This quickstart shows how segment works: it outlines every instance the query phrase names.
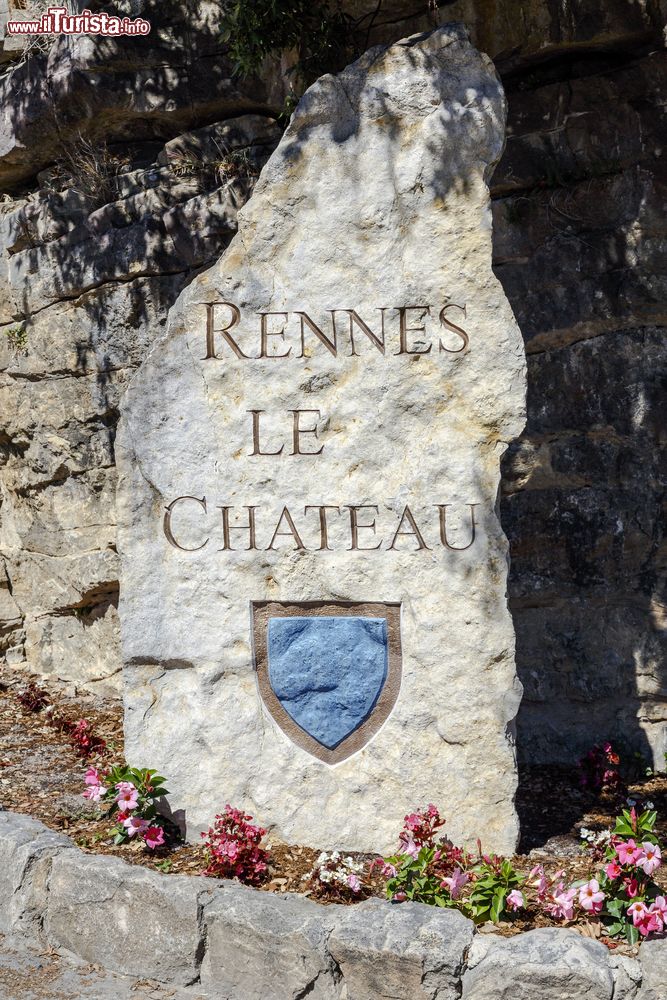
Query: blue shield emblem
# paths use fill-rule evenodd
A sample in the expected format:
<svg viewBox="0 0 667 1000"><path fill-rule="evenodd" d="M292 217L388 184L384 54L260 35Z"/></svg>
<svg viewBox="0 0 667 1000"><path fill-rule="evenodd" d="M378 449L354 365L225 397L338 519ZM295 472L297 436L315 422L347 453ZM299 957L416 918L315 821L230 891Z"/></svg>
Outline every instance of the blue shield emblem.
<svg viewBox="0 0 667 1000"><path fill-rule="evenodd" d="M386 606L372 605L382 610L379 615L355 615L353 605L346 614L298 614L299 605L280 605L267 603L268 607L256 631L256 655L260 692L270 712L286 734L296 743L326 763L337 763L364 745L384 722L395 702L400 681L400 639L394 641L399 647L392 652L390 612L381 614ZM392 631L397 635L399 626L395 624ZM273 608L279 609L278 614L270 614ZM289 608L292 613L284 613L282 608Z"/></svg>
<svg viewBox="0 0 667 1000"><path fill-rule="evenodd" d="M268 631L268 657L269 679L276 697L296 724L325 748L332 750L360 726L367 719L378 700L387 676L387 628L385 619L354 617L284 617L270 619Z"/></svg>

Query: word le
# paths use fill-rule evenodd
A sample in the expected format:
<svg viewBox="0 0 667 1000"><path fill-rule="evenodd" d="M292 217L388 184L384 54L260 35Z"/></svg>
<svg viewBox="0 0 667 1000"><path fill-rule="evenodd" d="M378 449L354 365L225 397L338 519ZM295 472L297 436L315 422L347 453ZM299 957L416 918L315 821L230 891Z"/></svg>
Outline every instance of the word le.
<svg viewBox="0 0 667 1000"><path fill-rule="evenodd" d="M151 30L150 22L142 18L132 19L102 12L96 14L87 9L77 14L73 14L64 7L51 7L37 20L8 21L7 32L12 35L77 34L99 34L107 36L134 35L148 35Z"/></svg>
<svg viewBox="0 0 667 1000"><path fill-rule="evenodd" d="M235 304L228 302L204 303L207 313L206 338L206 354L202 361L221 360L217 350L224 344L239 360L282 359L290 357L304 358L312 356L305 340L329 352L335 358L339 353L339 337L345 324L350 350L348 356L359 356L357 348L362 336L382 355L387 355L387 324L392 320L390 335L395 338L398 349L390 352L396 355L429 355L434 347L434 333L426 330L426 317L433 318L430 305L379 307L375 311L380 313L379 325L372 329L355 309L337 309L325 310L331 317L326 330L303 310L255 312L259 319L257 335L259 343L257 353L248 353L247 331L236 330L241 320L241 311ZM461 354L469 347L469 334L447 316L451 310L457 310L466 318L467 306L449 302L440 308L436 353ZM218 323L218 310L228 310L223 323ZM293 349L300 346L300 353L292 355ZM385 313L396 313L388 318ZM297 341L287 346L290 339Z"/></svg>
<svg viewBox="0 0 667 1000"><path fill-rule="evenodd" d="M258 544L258 533L262 533L264 526L258 524L259 506L245 506L246 523L238 523L237 507L216 504L215 509L220 512L217 522L217 531L222 544L217 551L239 551L235 546L239 532L246 534L247 544L240 551L273 551L284 548L286 544L276 544L288 539L295 551L331 551L335 548L351 551L430 551L434 546L427 543L428 532L418 522L409 506L404 507L388 544L381 538L376 540L377 532L376 520L380 515L378 504L307 505L303 509L303 517L313 514L306 528L312 536L314 526L318 535L318 544L308 546L303 540L306 530L298 528L292 511L285 504L277 520L271 519L269 531L264 531L264 542L270 536L269 545ZM168 543L181 552L198 552L210 543L211 528L207 499L187 495L178 497L165 508L163 530ZM177 539L172 519L178 506L185 503L198 505L202 513L202 542L193 546L186 546ZM465 545L453 545L448 538L447 510L454 505L447 503L431 505L437 511L435 531L431 528L429 540L437 539L436 544L452 551L464 551L472 546L476 537L475 509L479 504L468 504L470 521L470 541ZM348 545L332 545L330 514L342 519ZM265 519L266 515L260 512L259 517ZM336 530L337 539L341 530ZM336 526L340 529L340 520Z"/></svg>

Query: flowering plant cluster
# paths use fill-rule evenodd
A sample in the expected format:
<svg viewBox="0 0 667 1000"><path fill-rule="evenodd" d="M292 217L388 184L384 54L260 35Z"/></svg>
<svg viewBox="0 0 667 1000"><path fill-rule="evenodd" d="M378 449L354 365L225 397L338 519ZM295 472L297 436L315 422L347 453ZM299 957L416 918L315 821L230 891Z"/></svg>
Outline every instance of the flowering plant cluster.
<svg viewBox="0 0 667 1000"><path fill-rule="evenodd" d="M371 869L378 867L381 875L387 879L386 888L387 897L396 902L418 901L442 907L453 906L462 909L461 896L462 890L470 881L471 856L444 838L436 842L436 836L445 823L434 805L430 804L425 809L411 813L404 818L404 826L399 838L399 847L396 855L372 862Z"/></svg>
<svg viewBox="0 0 667 1000"><path fill-rule="evenodd" d="M483 855L478 841L478 856L474 857L442 838L436 842L436 833L443 825L437 809L431 805L424 810L406 816L397 855L372 862L386 879L386 895L394 901L415 900L442 907L455 907L476 922L497 921L529 907L559 921L571 921L581 916L600 919L610 937L624 936L633 944L642 936L667 929L667 901L651 877L661 864L661 850L654 833L656 812L647 810L639 816L634 808L622 812L613 831L600 834L583 830L594 861L605 861L604 868L593 877L566 885L564 870L549 875L539 863L525 876L521 876L506 858Z"/></svg>
<svg viewBox="0 0 667 1000"><path fill-rule="evenodd" d="M108 815L116 818L116 824L112 830L115 845L125 844L138 836L149 849L153 850L164 845L165 835L162 818L157 814L156 799L170 794L164 787L165 779L154 770L117 766L104 772L92 767L86 772L84 797L94 802L103 803L108 806Z"/></svg>
<svg viewBox="0 0 667 1000"><path fill-rule="evenodd" d="M611 743L607 742L601 744L597 744L580 759L579 764L581 785L597 792L606 789L613 791L623 791L624 785L620 770L620 757L614 750Z"/></svg>
<svg viewBox="0 0 667 1000"><path fill-rule="evenodd" d="M648 809L639 814L633 806L619 816L610 837L605 854L606 863L599 875L584 886L578 884L580 904L591 913L599 914L610 936L624 935L632 945L642 936L663 931L667 926L667 900L653 879L654 872L661 866L662 854L654 830L657 813Z"/></svg>
<svg viewBox="0 0 667 1000"><path fill-rule="evenodd" d="M48 693L32 682L16 696L25 709L34 713L44 712L44 716L49 725L66 735L70 740L74 749L81 757L87 758L106 749L106 741L93 732L90 722L84 719L74 721L66 717L50 702Z"/></svg>
<svg viewBox="0 0 667 1000"><path fill-rule="evenodd" d="M54 725L59 729L67 734L76 752L83 758L87 758L97 753L101 753L106 747L106 741L95 734L89 722L84 719L73 722L57 715L54 718Z"/></svg>
<svg viewBox="0 0 667 1000"><path fill-rule="evenodd" d="M19 702L30 712L38 713L48 705L49 701L47 693L33 682L30 682L24 690L17 695Z"/></svg>
<svg viewBox="0 0 667 1000"><path fill-rule="evenodd" d="M201 835L204 840L204 847L207 853L208 866L205 871L206 875L225 878L237 878L244 883L255 886L263 882L268 873L269 852L260 846L266 830L251 823L252 816L234 808L227 804L224 813L215 817L214 826Z"/></svg>
<svg viewBox="0 0 667 1000"><path fill-rule="evenodd" d="M308 880L312 888L319 894L332 898L342 899L357 896L364 891L360 877L364 871L365 866L361 863L357 862L350 856L343 856L337 851L329 853L323 851L317 859Z"/></svg>

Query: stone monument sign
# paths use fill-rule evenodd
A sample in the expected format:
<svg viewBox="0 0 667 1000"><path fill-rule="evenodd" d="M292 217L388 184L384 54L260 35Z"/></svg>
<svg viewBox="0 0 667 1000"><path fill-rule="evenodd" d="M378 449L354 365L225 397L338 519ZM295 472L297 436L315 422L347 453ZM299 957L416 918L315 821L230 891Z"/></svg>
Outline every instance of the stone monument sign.
<svg viewBox="0 0 667 1000"><path fill-rule="evenodd" d="M370 52L337 76L324 76L306 93L240 217L238 234L217 264L194 279L171 311L167 333L156 342L125 396L118 441L121 592L128 760L161 769L192 830L205 827L226 802L245 808L279 837L324 848L384 850L393 847L405 812L433 801L447 818L450 837L469 843L479 834L488 848L511 852L518 834L513 799L517 780L512 731L521 691L515 672L513 628L506 601L507 547L497 516L500 457L524 423L525 365L521 335L491 265L491 220L487 179L503 149L505 108L503 92L490 61L471 46L463 27L452 25Z"/></svg>

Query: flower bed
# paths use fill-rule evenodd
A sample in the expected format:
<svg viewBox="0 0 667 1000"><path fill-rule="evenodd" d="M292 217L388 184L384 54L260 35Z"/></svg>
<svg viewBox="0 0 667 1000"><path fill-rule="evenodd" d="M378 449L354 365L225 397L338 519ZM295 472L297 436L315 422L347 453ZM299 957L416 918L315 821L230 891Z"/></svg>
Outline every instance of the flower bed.
<svg viewBox="0 0 667 1000"><path fill-rule="evenodd" d="M605 748L584 769L587 788L574 783L575 776L543 771L531 774L535 785L548 778L554 815L558 801L568 804L575 821L567 834L508 860L460 850L443 838L443 821L434 805L407 816L404 831L397 831L398 851L392 858L332 852L268 841L254 819L229 805L218 815L202 844L179 844L175 829L157 813L156 798L165 793L164 779L153 771L114 765L122 756L120 708L63 696L54 690L25 689L25 681L5 670L0 705L0 800L6 808L32 814L54 830L66 831L84 851L115 855L166 873L198 873L237 878L270 892L297 892L323 902L353 903L371 896L416 900L459 910L479 924L492 920L505 936L535 927L573 923L588 935L600 938L614 948L632 947L640 937L661 930L667 921L667 879L661 864L659 841L667 831L650 808L640 808L650 797L664 818L667 814L667 779L660 776L643 777L630 788L636 802L615 820L611 808L628 794L619 778ZM523 823L529 837L539 838L530 825L530 783L523 790ZM539 790L535 815L544 816L545 797ZM581 850L581 827L587 847Z"/></svg>

